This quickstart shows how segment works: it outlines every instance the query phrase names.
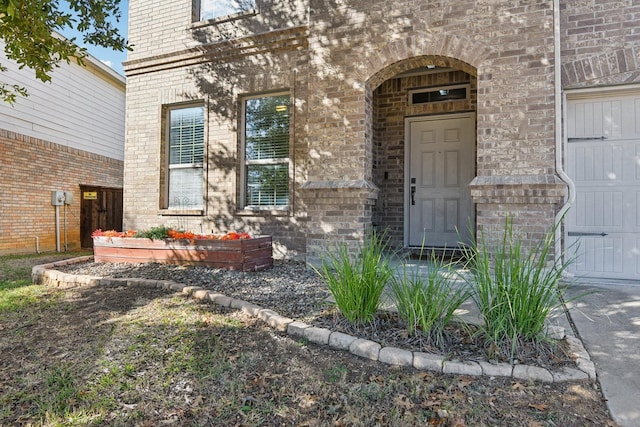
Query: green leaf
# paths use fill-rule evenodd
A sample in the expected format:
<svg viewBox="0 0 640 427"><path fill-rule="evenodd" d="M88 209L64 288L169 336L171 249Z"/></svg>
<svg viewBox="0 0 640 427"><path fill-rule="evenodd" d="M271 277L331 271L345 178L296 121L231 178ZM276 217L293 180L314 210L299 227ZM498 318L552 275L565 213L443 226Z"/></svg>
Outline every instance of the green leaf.
<svg viewBox="0 0 640 427"><path fill-rule="evenodd" d="M46 82L51 80L50 74L63 61L68 63L71 59L86 56L86 51L77 47L74 39L61 41L52 31L62 31L68 28L75 28L81 33L84 42L120 51L130 50L126 40L118 33L115 23L119 21L121 15L119 9L120 0L66 0L72 13L67 13L58 0L1 0L0 5L0 15L4 14L0 28L0 37L5 43L5 53L8 58L16 62L20 68L31 68L39 80ZM3 91L3 97L6 102L15 101L15 97ZM22 93L14 92L16 96ZM3 87L8 88L6 82Z"/></svg>

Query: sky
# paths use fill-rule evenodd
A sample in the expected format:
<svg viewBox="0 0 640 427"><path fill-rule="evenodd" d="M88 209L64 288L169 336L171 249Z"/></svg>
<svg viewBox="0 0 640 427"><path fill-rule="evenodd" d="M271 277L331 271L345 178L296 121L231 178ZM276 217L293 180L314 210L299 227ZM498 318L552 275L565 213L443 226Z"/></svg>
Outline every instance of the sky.
<svg viewBox="0 0 640 427"><path fill-rule="evenodd" d="M82 44L82 38L81 34L74 30L68 30L61 32L66 38L76 37L76 41L81 47L85 47L90 54L113 69L120 74L124 76L124 72L121 63L126 60L127 52L120 52L96 46ZM127 38L128 26L128 0L121 0L120 2L121 18L117 25L120 35ZM67 2L60 2L61 9L67 9Z"/></svg>

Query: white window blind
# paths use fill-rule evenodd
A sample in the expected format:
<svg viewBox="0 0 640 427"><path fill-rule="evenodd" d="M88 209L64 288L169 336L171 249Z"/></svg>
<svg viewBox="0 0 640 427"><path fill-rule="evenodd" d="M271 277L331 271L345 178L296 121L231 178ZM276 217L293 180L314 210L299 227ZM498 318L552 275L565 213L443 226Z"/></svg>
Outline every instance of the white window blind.
<svg viewBox="0 0 640 427"><path fill-rule="evenodd" d="M245 100L245 133L244 137L245 147L245 203L247 207L284 206L289 205L289 134L290 121L289 106L289 94L253 98Z"/></svg>
<svg viewBox="0 0 640 427"><path fill-rule="evenodd" d="M203 171L204 149L204 107L191 107L169 110L169 162L168 209L203 209Z"/></svg>

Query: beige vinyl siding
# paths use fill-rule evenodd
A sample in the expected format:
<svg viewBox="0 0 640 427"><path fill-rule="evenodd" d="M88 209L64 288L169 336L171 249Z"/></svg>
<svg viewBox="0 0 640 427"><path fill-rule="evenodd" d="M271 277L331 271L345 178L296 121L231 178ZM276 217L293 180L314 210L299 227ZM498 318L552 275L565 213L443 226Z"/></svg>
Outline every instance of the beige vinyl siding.
<svg viewBox="0 0 640 427"><path fill-rule="evenodd" d="M20 70L15 63L5 58L3 52L0 57L0 62L8 69L3 74L3 82L26 87L29 93L27 98L20 97L13 106L0 102L0 128L77 149L119 160L124 159L124 107L125 99L124 78L116 75L106 75L92 67L83 67L74 63L64 64L52 73L52 82L44 83L36 79L34 73L28 69Z"/></svg>

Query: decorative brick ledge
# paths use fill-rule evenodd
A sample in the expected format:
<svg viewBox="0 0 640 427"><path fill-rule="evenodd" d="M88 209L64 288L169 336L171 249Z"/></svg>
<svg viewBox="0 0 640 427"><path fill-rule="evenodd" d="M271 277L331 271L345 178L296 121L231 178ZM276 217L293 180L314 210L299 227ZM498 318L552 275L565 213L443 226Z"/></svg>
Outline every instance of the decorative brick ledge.
<svg viewBox="0 0 640 427"><path fill-rule="evenodd" d="M301 185L300 190L316 190L339 189L364 190L372 191L377 193L379 189L375 184L368 180L322 180L318 181L307 181Z"/></svg>
<svg viewBox="0 0 640 427"><path fill-rule="evenodd" d="M563 201L566 196L567 186L560 178L554 175L518 175L516 176L479 176L473 179L469 186L474 203L479 204L509 203L516 204L539 203L545 204L547 203L554 204Z"/></svg>
<svg viewBox="0 0 640 427"><path fill-rule="evenodd" d="M565 367L552 371L545 368L527 365L511 365L504 363L494 363L457 360L449 360L445 356L417 351L413 352L394 347L382 347L379 343L324 328L315 327L281 315L270 309L262 308L254 304L195 286L189 286L171 281L133 278L127 279L117 279L64 273L54 268L72 264L91 261L93 257L87 256L32 267L32 279L34 283L61 288L70 288L78 286L137 286L154 288L181 293L200 300L208 300L219 305L239 310L246 314L259 319L278 331L284 332L293 337L302 338L319 345L326 345L332 348L349 352L356 356L391 365L412 367L416 369L451 374L478 376L498 376L551 383L581 380L596 380L595 366L580 340L570 336L565 337L569 345L572 356L576 359L577 369Z"/></svg>
<svg viewBox="0 0 640 427"><path fill-rule="evenodd" d="M276 30L228 40L223 40L177 51L123 62L123 66L127 76L131 76L183 67L187 67L206 63L231 61L246 56L257 55L271 52L299 50L308 46L308 28L304 26L295 26L290 28Z"/></svg>

